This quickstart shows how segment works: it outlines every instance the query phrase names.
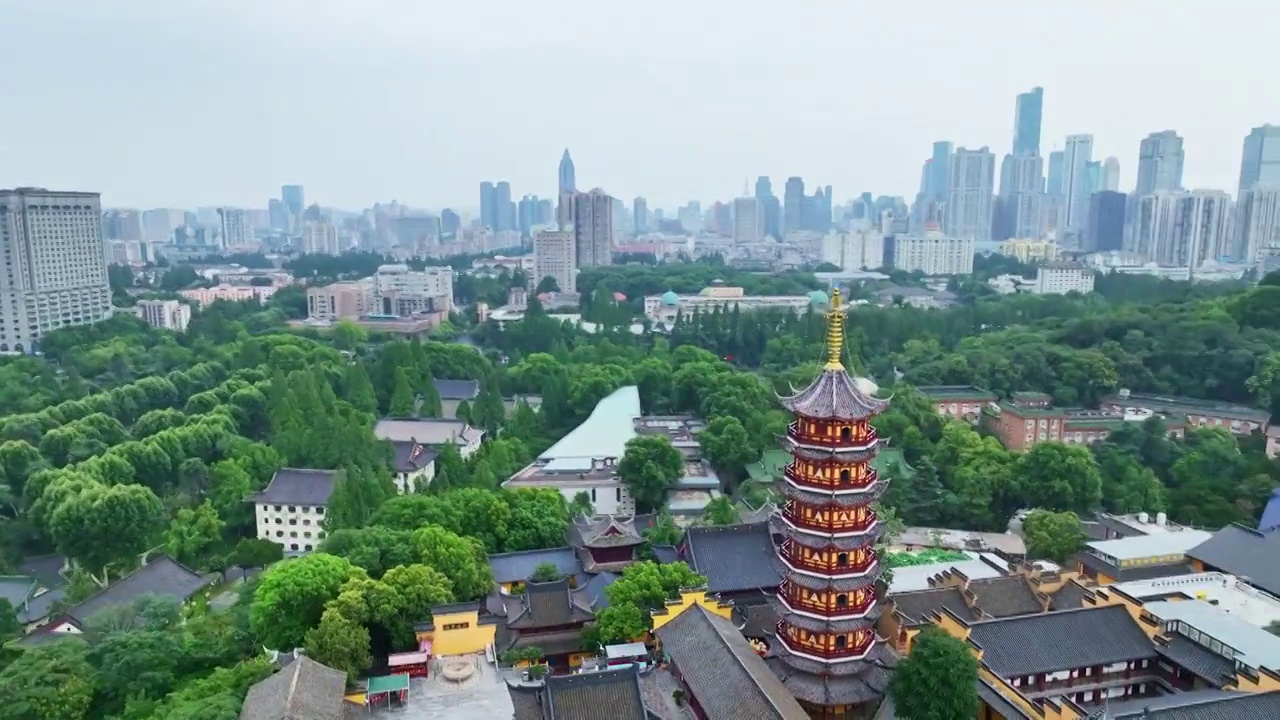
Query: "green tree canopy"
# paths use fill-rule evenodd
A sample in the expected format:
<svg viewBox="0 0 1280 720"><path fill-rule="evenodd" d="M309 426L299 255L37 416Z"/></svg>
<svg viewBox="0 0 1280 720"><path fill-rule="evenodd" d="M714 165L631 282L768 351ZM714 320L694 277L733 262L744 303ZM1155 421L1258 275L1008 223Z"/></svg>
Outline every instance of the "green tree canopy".
<svg viewBox="0 0 1280 720"><path fill-rule="evenodd" d="M618 465L618 473L628 487L637 505L637 510L646 512L661 508L665 502L665 493L682 476L684 468L683 458L666 437L658 435L647 435L634 438L627 442L624 455Z"/></svg>
<svg viewBox="0 0 1280 720"><path fill-rule="evenodd" d="M896 714L905 720L970 720L978 715L980 704L977 691L978 661L965 643L952 637L936 627L928 626L914 638L910 652L892 671L888 691L894 701Z"/></svg>

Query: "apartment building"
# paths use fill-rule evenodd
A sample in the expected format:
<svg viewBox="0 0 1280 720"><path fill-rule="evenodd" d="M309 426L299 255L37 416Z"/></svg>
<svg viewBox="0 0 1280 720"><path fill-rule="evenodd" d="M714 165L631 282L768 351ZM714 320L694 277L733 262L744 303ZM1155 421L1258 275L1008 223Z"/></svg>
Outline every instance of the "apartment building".
<svg viewBox="0 0 1280 720"><path fill-rule="evenodd" d="M179 332L185 332L191 319L191 310L190 306L177 300L140 300L135 307L135 314L151 327Z"/></svg>
<svg viewBox="0 0 1280 720"><path fill-rule="evenodd" d="M543 230L536 235L534 241L534 254L533 283L535 287L546 277L553 278L561 293L575 293L577 272L576 249L574 234L571 230Z"/></svg>
<svg viewBox="0 0 1280 720"><path fill-rule="evenodd" d="M886 240L886 255L890 257L892 267L908 272L919 271L927 275L972 275L974 258L974 239L950 237L936 230L927 230L921 235L894 236Z"/></svg>
<svg viewBox="0 0 1280 720"><path fill-rule="evenodd" d="M19 188L14 190L0 190L0 293L0 353L35 351L42 335L56 328L92 324L111 316L111 295L107 274L103 240L100 196L96 193L50 191L42 188Z"/></svg>

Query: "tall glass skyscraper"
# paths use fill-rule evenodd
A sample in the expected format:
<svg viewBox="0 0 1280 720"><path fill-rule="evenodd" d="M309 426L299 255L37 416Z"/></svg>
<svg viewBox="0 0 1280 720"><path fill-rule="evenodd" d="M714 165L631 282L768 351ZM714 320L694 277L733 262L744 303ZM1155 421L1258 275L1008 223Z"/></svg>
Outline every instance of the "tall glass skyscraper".
<svg viewBox="0 0 1280 720"><path fill-rule="evenodd" d="M1253 189L1257 184L1269 189L1280 189L1280 126L1272 125L1264 125L1253 129L1244 141L1243 147L1239 188L1240 193Z"/></svg>
<svg viewBox="0 0 1280 720"><path fill-rule="evenodd" d="M1039 155L1043 104L1043 87L1036 87L1028 92L1019 94L1016 101L1015 116L1015 128L1012 154L1017 155L1031 153Z"/></svg>

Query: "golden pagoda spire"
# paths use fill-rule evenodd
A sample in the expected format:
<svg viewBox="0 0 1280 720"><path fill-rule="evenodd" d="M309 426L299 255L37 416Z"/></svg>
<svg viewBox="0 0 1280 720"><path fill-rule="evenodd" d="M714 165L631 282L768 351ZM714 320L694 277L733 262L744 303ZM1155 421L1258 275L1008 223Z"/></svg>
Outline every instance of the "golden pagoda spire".
<svg viewBox="0 0 1280 720"><path fill-rule="evenodd" d="M844 342L844 328L845 314L841 300L839 288L835 287L832 292L830 299L830 308L827 314L828 327L827 334L827 342L828 360L824 367L825 370L844 370L841 360Z"/></svg>

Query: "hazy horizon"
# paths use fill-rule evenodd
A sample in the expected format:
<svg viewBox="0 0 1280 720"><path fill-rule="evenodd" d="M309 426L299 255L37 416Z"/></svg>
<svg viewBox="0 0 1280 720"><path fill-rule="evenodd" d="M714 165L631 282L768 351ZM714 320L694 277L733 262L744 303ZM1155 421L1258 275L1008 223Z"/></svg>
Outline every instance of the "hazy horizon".
<svg viewBox="0 0 1280 720"><path fill-rule="evenodd" d="M265 206L284 183L304 184L308 201L352 210L393 199L419 207L475 210L479 182L508 180L514 195L554 196L559 156L569 146L582 189L598 186L627 201L642 194L653 208L732 198L760 175L772 176L776 195L790 175L833 188L838 203L865 191L913 198L932 141L943 140L1004 155L1011 145L1015 95L1038 85L1045 89L1041 154L1060 148L1067 133L1093 133L1095 161L1113 155L1121 162L1121 191L1133 189L1139 140L1151 132L1174 129L1186 139L1185 186L1236 191L1242 139L1255 125L1280 122L1269 30L1280 25L1280 7L1230 1L1186 11L1149 0L1121 4L1082 0L1054 7L1000 0L973 6L911 0L883 6L890 14L873 14L868 3L682 1L660 0L625 9L577 0L537 4L504 0L473 6L388 0L308 0L38 3L0 0L0 60L11 76L0 112L0 187L27 185L102 192L104 205L126 207Z"/></svg>

